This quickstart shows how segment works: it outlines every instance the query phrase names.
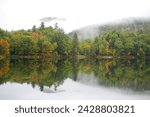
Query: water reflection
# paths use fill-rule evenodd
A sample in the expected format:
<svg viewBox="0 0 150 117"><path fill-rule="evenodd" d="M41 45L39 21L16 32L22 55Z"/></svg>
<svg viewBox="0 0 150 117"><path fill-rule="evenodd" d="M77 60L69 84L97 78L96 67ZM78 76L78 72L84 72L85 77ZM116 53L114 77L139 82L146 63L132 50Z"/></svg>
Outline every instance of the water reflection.
<svg viewBox="0 0 150 117"><path fill-rule="evenodd" d="M63 93L68 92L68 89L73 95L73 93L82 91L82 88L86 88L90 91L95 90L94 92L99 90L99 92L103 88L108 88L106 89L112 91L116 91L112 89L121 89L128 93L132 92L132 96L135 93L145 95L145 94L150 96L150 69L149 65L150 65L149 61L138 61L134 60L130 61L126 60L91 60L87 59L79 60L61 60L57 61L51 60L23 60L0 60L0 89L1 93L0 95L1 99L6 99L6 97L2 95L8 91L5 90L10 90L9 88L13 89L14 83L16 88L20 89L20 87L28 86L32 86L32 89L28 87L29 89L26 93L29 93L29 91L35 92L39 90L42 91L40 93L48 94ZM75 91L74 88L82 84L83 86L79 89ZM9 95L9 99L13 99L12 95ZM97 89L89 89L89 86ZM36 94L35 96L33 92L33 97L36 99ZM65 86L66 82L68 82L67 86ZM23 91L27 90L24 87ZM71 80L68 81L68 78Z"/></svg>

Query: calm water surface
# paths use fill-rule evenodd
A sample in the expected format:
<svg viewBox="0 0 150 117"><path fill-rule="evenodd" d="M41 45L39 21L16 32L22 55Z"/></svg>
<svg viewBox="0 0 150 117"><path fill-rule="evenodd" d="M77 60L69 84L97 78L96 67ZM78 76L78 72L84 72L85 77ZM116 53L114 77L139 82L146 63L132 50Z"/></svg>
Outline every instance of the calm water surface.
<svg viewBox="0 0 150 117"><path fill-rule="evenodd" d="M52 61L45 60L41 61L33 60L0 60L0 99L49 99L47 100L56 99L146 99L150 100L150 69L149 65L150 65L149 61L145 61L133 60L132 61L126 60L121 60L123 61L117 60L114 61L110 60L76 60L72 61L68 60Z"/></svg>

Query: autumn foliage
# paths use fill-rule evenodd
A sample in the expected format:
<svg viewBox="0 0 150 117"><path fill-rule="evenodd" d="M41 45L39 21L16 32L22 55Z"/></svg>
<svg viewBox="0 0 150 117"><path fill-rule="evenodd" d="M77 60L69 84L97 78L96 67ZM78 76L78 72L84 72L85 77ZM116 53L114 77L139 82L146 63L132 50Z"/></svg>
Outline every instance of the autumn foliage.
<svg viewBox="0 0 150 117"><path fill-rule="evenodd" d="M5 56L9 55L9 44L7 40L5 39L0 39L0 55Z"/></svg>

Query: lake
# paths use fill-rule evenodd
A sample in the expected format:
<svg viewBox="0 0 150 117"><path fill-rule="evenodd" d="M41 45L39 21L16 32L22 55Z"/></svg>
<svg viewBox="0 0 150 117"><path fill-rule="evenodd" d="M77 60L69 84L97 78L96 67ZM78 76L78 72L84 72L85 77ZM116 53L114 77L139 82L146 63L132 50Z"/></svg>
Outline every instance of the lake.
<svg viewBox="0 0 150 117"><path fill-rule="evenodd" d="M114 100L123 99L136 100L134 99L149 100L150 98L150 62L147 60L142 61L138 60L99 60L93 59L71 60L56 60L58 61L50 60L40 60L18 59L12 59L10 60L0 60L0 99L14 99L12 100L21 99L35 99L46 100L66 100L81 99L86 100L84 99L97 100Z"/></svg>

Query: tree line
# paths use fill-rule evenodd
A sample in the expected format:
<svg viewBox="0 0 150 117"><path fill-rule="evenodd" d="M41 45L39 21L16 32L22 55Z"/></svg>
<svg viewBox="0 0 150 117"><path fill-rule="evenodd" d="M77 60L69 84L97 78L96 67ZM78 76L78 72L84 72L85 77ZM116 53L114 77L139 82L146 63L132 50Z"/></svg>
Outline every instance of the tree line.
<svg viewBox="0 0 150 117"><path fill-rule="evenodd" d="M26 30L10 31L12 32L5 31L1 29L0 30L0 58L2 58L6 56L17 56L37 58L57 58L61 57L68 58L82 57L80 56L87 57L102 57L106 56L117 57L133 58L137 57L140 58L144 58L148 56L150 56L150 33L146 30L128 31L116 31L106 32L94 38L83 40L79 40L76 31L72 37L68 35L56 24L54 28L50 26L51 27L45 27L44 23L42 21L40 27L33 26L32 29Z"/></svg>
<svg viewBox="0 0 150 117"><path fill-rule="evenodd" d="M0 30L0 55L2 56L6 56L10 55L11 56L25 56L39 58L47 58L63 56L73 56L72 50L73 51L75 47L73 49L73 39L66 35L62 29L57 26L57 23L54 28L50 26L51 27L45 27L44 23L42 22L40 27L36 28L36 26L33 26L33 28L29 30L21 30L8 32L1 29Z"/></svg>
<svg viewBox="0 0 150 117"><path fill-rule="evenodd" d="M140 31L134 32L128 32L114 31L107 33L102 34L94 39L89 39L81 41L80 46L79 44L80 52L82 55L91 56L110 56L114 57L135 58L144 58L148 56L150 56L150 33L145 32L141 30Z"/></svg>

